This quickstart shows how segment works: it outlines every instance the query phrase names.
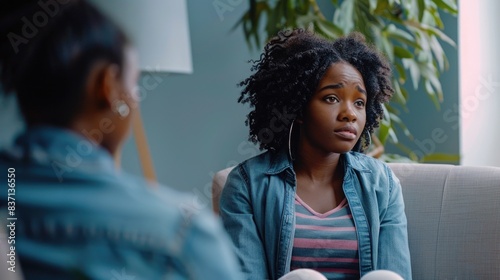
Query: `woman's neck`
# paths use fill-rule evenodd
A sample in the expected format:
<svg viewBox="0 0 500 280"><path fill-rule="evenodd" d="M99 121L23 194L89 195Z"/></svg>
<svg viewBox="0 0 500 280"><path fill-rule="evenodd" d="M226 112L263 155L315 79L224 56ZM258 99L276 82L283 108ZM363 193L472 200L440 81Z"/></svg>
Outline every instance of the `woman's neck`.
<svg viewBox="0 0 500 280"><path fill-rule="evenodd" d="M341 154L335 153L324 153L320 152L316 149L302 145L298 150L294 164L294 170L298 176L303 176L314 182L330 182L342 178L343 171L340 162L340 158Z"/></svg>

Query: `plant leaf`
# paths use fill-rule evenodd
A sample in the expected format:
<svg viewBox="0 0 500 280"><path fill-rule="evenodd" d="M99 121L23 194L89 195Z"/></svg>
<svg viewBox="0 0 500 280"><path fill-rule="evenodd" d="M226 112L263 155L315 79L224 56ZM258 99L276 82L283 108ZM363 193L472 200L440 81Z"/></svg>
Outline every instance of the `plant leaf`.
<svg viewBox="0 0 500 280"><path fill-rule="evenodd" d="M413 58L413 54L411 52L404 48L397 46L395 46L394 49L394 55L399 58Z"/></svg>
<svg viewBox="0 0 500 280"><path fill-rule="evenodd" d="M369 8L370 12L374 12L377 8L377 5L379 1L377 0L369 0ZM380 2L382 2L381 0Z"/></svg>
<svg viewBox="0 0 500 280"><path fill-rule="evenodd" d="M459 163L460 159L460 156L455 154L437 153L431 153L433 154L428 154L424 156L420 159L420 162L425 163L432 163L430 162L439 163Z"/></svg>
<svg viewBox="0 0 500 280"><path fill-rule="evenodd" d="M354 27L354 23L352 19L354 18L354 5L355 1L349 0L351 1L344 1L340 4L339 8L335 10L333 23L338 26L343 30L343 34L347 34L351 32L352 31Z"/></svg>
<svg viewBox="0 0 500 280"><path fill-rule="evenodd" d="M416 61L412 59L403 59L402 62L404 67L409 70L411 78L412 78L413 85L415 90L419 88L418 87L420 80L420 75L421 75L419 67Z"/></svg>
<svg viewBox="0 0 500 280"><path fill-rule="evenodd" d="M438 7L447 12L453 15L457 15L458 13L458 7L456 1L451 0L433 0L433 1Z"/></svg>
<svg viewBox="0 0 500 280"><path fill-rule="evenodd" d="M406 102L406 101L403 95L400 84L398 83L396 79L393 79L393 84L395 95L393 96L393 100L400 104L404 105Z"/></svg>
<svg viewBox="0 0 500 280"><path fill-rule="evenodd" d="M421 49L421 47L416 41L415 37L411 34L408 32L396 27L394 24L390 24L387 28L387 33L389 38L394 39L401 42L402 43L413 47L416 49Z"/></svg>
<svg viewBox="0 0 500 280"><path fill-rule="evenodd" d="M390 123L385 122L387 121L382 121L379 128L378 133L378 137L382 144L385 144L387 140L389 133L389 131Z"/></svg>
<svg viewBox="0 0 500 280"><path fill-rule="evenodd" d="M332 23L326 20L321 20L321 19L314 22L315 29L317 28L325 37L330 38L337 38L343 35L343 30L339 27Z"/></svg>
<svg viewBox="0 0 500 280"><path fill-rule="evenodd" d="M429 97L430 97L434 104L437 110L440 110L440 103L438 99L437 94L435 90L432 85L432 83L428 80L424 80L425 89Z"/></svg>
<svg viewBox="0 0 500 280"><path fill-rule="evenodd" d="M456 47L456 43L443 32L437 28L427 25L421 25L423 29L430 33L439 37L439 39L443 40L444 41L450 45L454 47Z"/></svg>
<svg viewBox="0 0 500 280"><path fill-rule="evenodd" d="M431 36L430 42L430 46L436 60L438 62L439 70L442 71L448 66L447 63L447 59L445 54L441 45L435 36Z"/></svg>
<svg viewBox="0 0 500 280"><path fill-rule="evenodd" d="M406 81L406 72L403 66L400 62L395 62L395 67L399 76L399 82L402 86Z"/></svg>
<svg viewBox="0 0 500 280"><path fill-rule="evenodd" d="M423 20L425 9L426 11L426 5L425 0L419 0L417 1L418 5L418 18L420 22Z"/></svg>

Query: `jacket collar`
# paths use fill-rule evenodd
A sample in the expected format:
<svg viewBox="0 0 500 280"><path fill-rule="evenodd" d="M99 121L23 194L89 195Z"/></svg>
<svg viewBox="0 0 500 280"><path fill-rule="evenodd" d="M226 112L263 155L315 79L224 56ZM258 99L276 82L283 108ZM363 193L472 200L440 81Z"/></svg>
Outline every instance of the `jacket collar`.
<svg viewBox="0 0 500 280"><path fill-rule="evenodd" d="M343 159L346 167L349 167L357 171L362 172L371 172L371 169L367 167L367 164L366 164L368 156L364 154L358 152L354 152L352 151L347 153L343 154L341 158Z"/></svg>
<svg viewBox="0 0 500 280"><path fill-rule="evenodd" d="M55 162L67 169L72 169L89 168L93 170L105 170L111 172L116 172L114 160L109 152L100 146L96 145L88 139L77 133L71 130L52 126L33 126L21 133L17 138L13 146L6 150L0 152L1 157L5 156L12 161L24 161L35 162L39 164L53 166Z"/></svg>
<svg viewBox="0 0 500 280"><path fill-rule="evenodd" d="M289 155L288 150L289 149L283 148L277 151L269 151L270 155L269 166L268 166L266 174L271 175L275 175L280 173L288 169L292 171L293 173L293 162Z"/></svg>

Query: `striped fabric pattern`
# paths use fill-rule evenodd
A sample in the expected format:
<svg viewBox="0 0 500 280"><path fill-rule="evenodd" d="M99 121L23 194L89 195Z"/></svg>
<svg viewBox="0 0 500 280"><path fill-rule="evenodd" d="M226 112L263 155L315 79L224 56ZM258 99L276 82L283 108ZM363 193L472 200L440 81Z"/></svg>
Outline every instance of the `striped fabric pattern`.
<svg viewBox="0 0 500 280"><path fill-rule="evenodd" d="M322 273L330 280L335 279L360 279L359 268L358 246L356 230L350 209L346 199L345 199L334 209L322 214L315 211L304 202L296 195L295 206L296 223L291 265L291 270L302 268L310 268Z"/></svg>

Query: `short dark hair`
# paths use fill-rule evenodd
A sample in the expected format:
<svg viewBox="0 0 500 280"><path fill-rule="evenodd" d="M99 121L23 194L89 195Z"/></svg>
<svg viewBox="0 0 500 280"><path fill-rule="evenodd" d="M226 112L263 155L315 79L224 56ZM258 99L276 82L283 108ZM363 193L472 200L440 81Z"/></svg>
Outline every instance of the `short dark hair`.
<svg viewBox="0 0 500 280"><path fill-rule="evenodd" d="M49 1L17 0L0 4L1 15L0 24L0 79L3 88L7 93L14 92L17 96L21 112L27 124L47 124L68 127L82 108L85 86L89 72L96 61L105 61L118 65L122 70L124 62L124 50L129 41L125 34L112 22L87 1L83 0Z"/></svg>
<svg viewBox="0 0 500 280"><path fill-rule="evenodd" d="M259 60L255 61L252 67L253 74L239 84L243 89L237 102L244 103L249 103L252 109L245 122L250 131L249 140L259 145L261 150L278 150L284 145L288 143L288 135L291 123L296 117L300 117L326 71L333 63L346 62L354 67L361 73L367 92L366 112L367 116L365 130L371 134L378 125L383 115L383 103L387 102L392 97L393 91L391 84L391 69L385 57L373 47L366 43L363 35L356 33L332 41L319 37L312 32L300 29L282 31L267 43ZM353 150L363 151L365 148L359 140ZM366 139L368 135L364 132L361 137Z"/></svg>

